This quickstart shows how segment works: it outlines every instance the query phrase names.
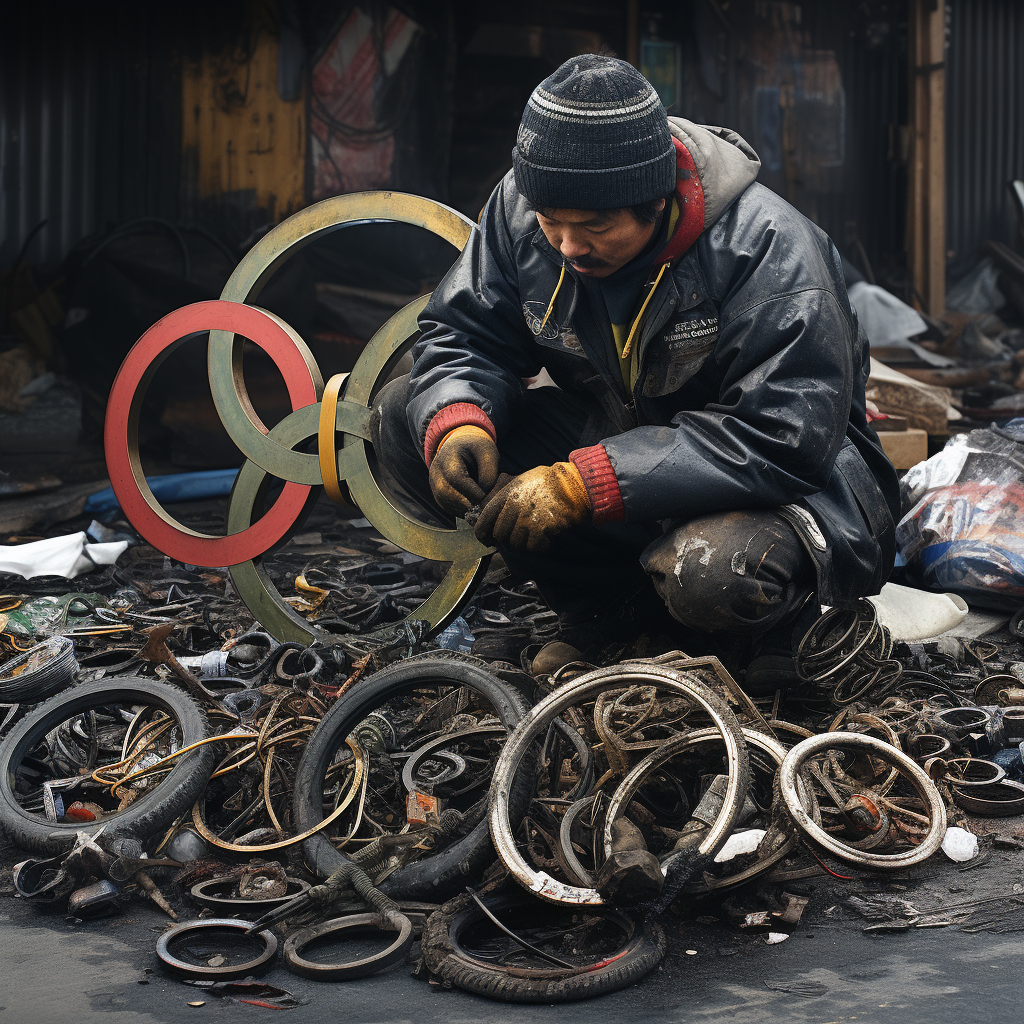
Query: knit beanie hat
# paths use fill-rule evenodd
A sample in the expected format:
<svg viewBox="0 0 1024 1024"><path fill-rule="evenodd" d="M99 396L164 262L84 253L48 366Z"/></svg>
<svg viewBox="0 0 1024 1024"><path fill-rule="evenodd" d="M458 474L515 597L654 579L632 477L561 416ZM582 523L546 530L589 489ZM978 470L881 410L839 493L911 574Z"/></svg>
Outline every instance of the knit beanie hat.
<svg viewBox="0 0 1024 1024"><path fill-rule="evenodd" d="M676 159L665 110L656 91L638 71L624 61L591 53L571 58L534 89L524 112L512 158L516 188L534 208L591 210L624 208L668 196L676 186Z"/></svg>

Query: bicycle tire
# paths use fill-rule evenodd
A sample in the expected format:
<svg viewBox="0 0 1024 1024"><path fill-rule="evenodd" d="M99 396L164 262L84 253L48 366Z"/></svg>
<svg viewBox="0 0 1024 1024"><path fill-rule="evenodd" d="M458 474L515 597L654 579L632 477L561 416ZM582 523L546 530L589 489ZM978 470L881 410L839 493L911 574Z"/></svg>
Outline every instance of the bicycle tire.
<svg viewBox="0 0 1024 1024"><path fill-rule="evenodd" d="M527 704L516 688L501 681L479 663L466 659L422 657L406 659L367 677L337 700L312 733L298 765L293 802L293 814L298 830L304 831L321 821L323 785L330 759L340 744L371 711L411 690L431 685L465 685L489 701L502 725L510 735L527 711ZM395 900L444 899L461 889L464 879L477 876L494 857L486 816L468 834L433 856L424 858L396 870L380 885L381 890ZM349 860L319 832L303 842L303 853L308 866L321 877L328 877ZM511 815L518 822L527 814L534 780L524 772L511 800Z"/></svg>
<svg viewBox="0 0 1024 1024"><path fill-rule="evenodd" d="M91 835L105 827L109 834L134 837L144 844L152 835L165 830L192 805L205 788L215 764L214 744L206 744L182 756L159 785L145 791L122 811L107 815L93 823L48 821L24 810L16 799L14 788L16 768L47 733L77 713L106 704L125 702L159 707L173 716L181 729L183 746L194 743L207 737L207 722L202 710L187 693L167 683L132 676L111 678L84 683L50 699L18 723L0 744L0 828L17 847L51 856L69 851L79 830Z"/></svg>
<svg viewBox="0 0 1024 1024"><path fill-rule="evenodd" d="M939 849L945 835L947 819L945 806L936 786L920 766L907 755L884 741L862 733L830 732L811 737L792 747L779 771L778 780L780 792L790 819L808 841L831 854L861 867L882 870L896 870L920 863ZM910 781L929 810L930 829L919 844L902 853L886 854L855 848L834 838L809 816L797 790L797 777L808 758L830 748L861 749L900 769L900 773Z"/></svg>
<svg viewBox="0 0 1024 1024"><path fill-rule="evenodd" d="M697 859L709 859L726 841L746 796L748 784L748 758L740 724L724 700L707 685L686 672L650 662L628 661L615 666L597 669L573 679L552 692L533 708L506 744L496 764L489 797L489 819L494 846L505 866L521 886L549 902L600 905L605 901L597 889L567 884L531 866L519 850L514 839L514 827L508 812L512 785L520 775L521 764L540 733L569 706L594 697L602 691L638 683L660 687L690 699L711 717L726 746L729 782L722 810L697 849Z"/></svg>
<svg viewBox="0 0 1024 1024"><path fill-rule="evenodd" d="M0 666L0 701L12 703L37 704L50 698L74 684L79 674L79 664L75 657L73 640L63 636L53 636ZM33 661L45 660L33 666Z"/></svg>
<svg viewBox="0 0 1024 1024"><path fill-rule="evenodd" d="M421 940L421 950L428 969L446 985L454 986L491 999L517 1003L550 1003L575 1001L613 992L638 982L658 966L667 950L664 930L652 919L636 922L623 912L603 907L587 908L586 913L625 920L632 925L624 946L614 954L569 974L563 969L503 969L471 956L460 943L460 937L468 927L484 919L484 913L467 895L451 901L428 919ZM529 897L517 894L483 897L488 909L499 915L529 902Z"/></svg>

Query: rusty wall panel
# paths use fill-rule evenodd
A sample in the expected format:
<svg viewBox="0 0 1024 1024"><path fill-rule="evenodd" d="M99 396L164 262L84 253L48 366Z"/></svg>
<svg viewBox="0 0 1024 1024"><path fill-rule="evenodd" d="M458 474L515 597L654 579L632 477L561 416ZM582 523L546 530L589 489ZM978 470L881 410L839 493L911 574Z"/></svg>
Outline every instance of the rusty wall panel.
<svg viewBox="0 0 1024 1024"><path fill-rule="evenodd" d="M199 201L214 199L264 212L264 219L277 222L304 206L306 117L304 95L293 101L283 100L279 94L278 39L276 27L265 23L255 28L249 53L234 50L206 54L185 63L182 78L182 147L185 164L190 170L189 190Z"/></svg>

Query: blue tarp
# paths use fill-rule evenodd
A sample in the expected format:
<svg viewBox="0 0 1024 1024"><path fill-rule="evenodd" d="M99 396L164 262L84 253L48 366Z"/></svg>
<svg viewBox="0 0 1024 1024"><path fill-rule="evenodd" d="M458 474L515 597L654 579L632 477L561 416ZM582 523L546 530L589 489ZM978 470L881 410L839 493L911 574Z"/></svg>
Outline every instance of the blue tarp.
<svg viewBox="0 0 1024 1024"><path fill-rule="evenodd" d="M156 499L162 503L176 502L228 495L239 472L237 468L230 469L202 471L147 477L147 481ZM109 487L89 497L83 511L94 516L105 515L119 509L119 504L112 488Z"/></svg>

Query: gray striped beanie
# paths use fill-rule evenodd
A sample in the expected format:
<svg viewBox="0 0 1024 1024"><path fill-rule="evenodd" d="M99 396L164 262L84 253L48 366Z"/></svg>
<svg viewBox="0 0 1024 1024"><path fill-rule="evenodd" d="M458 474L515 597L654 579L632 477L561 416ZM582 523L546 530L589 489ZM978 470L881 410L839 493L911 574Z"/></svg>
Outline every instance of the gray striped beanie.
<svg viewBox="0 0 1024 1024"><path fill-rule="evenodd" d="M535 209L621 209L670 195L676 186L676 159L665 110L656 91L639 72L623 60L586 53L571 59L535 88L524 112L512 158L516 188Z"/></svg>

